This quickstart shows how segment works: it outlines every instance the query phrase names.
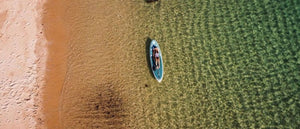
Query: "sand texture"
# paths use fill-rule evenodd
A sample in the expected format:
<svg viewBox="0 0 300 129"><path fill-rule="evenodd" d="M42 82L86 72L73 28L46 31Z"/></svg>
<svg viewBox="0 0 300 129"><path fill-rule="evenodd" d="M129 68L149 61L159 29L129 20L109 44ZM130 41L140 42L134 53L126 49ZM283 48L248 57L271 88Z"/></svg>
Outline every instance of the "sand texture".
<svg viewBox="0 0 300 129"><path fill-rule="evenodd" d="M46 49L46 41L43 37L41 19L43 0L28 0L24 1L16 0L0 0L0 106L0 129L11 129L22 128L26 129L35 128L41 128L41 122L43 119L39 114L41 106L40 93L42 86L43 71L45 70L45 58L47 54Z"/></svg>

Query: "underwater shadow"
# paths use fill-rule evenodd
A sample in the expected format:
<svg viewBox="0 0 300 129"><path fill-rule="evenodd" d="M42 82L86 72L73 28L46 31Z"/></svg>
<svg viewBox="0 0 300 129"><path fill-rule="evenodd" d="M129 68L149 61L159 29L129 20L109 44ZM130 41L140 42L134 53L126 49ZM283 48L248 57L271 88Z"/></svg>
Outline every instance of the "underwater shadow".
<svg viewBox="0 0 300 129"><path fill-rule="evenodd" d="M154 5L158 5L154 7L159 10L160 10L161 2L161 0L143 0L147 3L156 3L156 2L158 3Z"/></svg>
<svg viewBox="0 0 300 129"><path fill-rule="evenodd" d="M147 37L146 41L145 42L145 49L146 55L145 53L146 57L147 63L149 71L150 74L153 75L152 72L152 71L150 63L150 49L149 51L150 44L152 40L150 37Z"/></svg>
<svg viewBox="0 0 300 129"><path fill-rule="evenodd" d="M157 0L145 0L145 2L149 3L159 1Z"/></svg>

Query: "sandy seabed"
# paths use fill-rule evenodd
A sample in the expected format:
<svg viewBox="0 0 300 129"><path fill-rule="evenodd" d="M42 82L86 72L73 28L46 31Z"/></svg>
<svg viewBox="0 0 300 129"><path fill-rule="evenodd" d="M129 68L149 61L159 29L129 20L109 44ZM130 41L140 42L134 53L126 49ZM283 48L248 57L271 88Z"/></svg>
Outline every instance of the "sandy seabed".
<svg viewBox="0 0 300 129"><path fill-rule="evenodd" d="M27 128L25 129L38 128L44 128L43 125L44 118L41 112L42 105L41 100L41 91L43 87L43 81L46 63L47 51L47 42L43 34L43 27L41 17L45 0L0 0L0 106L0 129Z"/></svg>

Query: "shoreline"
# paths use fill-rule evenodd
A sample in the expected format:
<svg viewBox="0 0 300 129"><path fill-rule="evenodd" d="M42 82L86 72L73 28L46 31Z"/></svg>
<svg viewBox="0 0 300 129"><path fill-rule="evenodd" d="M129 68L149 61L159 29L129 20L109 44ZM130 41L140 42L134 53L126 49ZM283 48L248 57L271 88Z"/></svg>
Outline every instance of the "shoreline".
<svg viewBox="0 0 300 129"><path fill-rule="evenodd" d="M0 92L0 101L1 105L0 116L0 128L44 128L44 116L42 112L42 91L44 87L44 81L46 66L46 62L48 54L46 46L48 42L45 38L42 23L43 5L46 0L22 1L18 1L4 1L0 2L0 45L3 46L0 50Z"/></svg>
<svg viewBox="0 0 300 129"><path fill-rule="evenodd" d="M64 24L64 17L65 11L63 7L64 3L63 1L55 0L47 0L43 6L45 12L42 16L42 22L44 25L44 31L46 40L50 43L47 46L48 52L46 64L45 79L44 77L45 82L45 86L43 90L43 94L41 97L43 100L42 104L43 106L43 112L45 117L44 121L46 121L44 125L48 128L53 128L57 129L61 128L61 123L62 123L60 115L61 109L60 102L63 85L66 72L67 48L67 42L68 38L67 25Z"/></svg>

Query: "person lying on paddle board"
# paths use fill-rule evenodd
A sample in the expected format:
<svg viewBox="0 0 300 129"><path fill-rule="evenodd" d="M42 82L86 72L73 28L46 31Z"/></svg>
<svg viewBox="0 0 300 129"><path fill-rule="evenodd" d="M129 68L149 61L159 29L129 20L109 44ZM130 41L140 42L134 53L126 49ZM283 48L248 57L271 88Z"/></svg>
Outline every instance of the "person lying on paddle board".
<svg viewBox="0 0 300 129"><path fill-rule="evenodd" d="M159 69L160 65L159 53L159 49L156 47L154 47L153 52L153 56L155 60L155 63L156 69Z"/></svg>

